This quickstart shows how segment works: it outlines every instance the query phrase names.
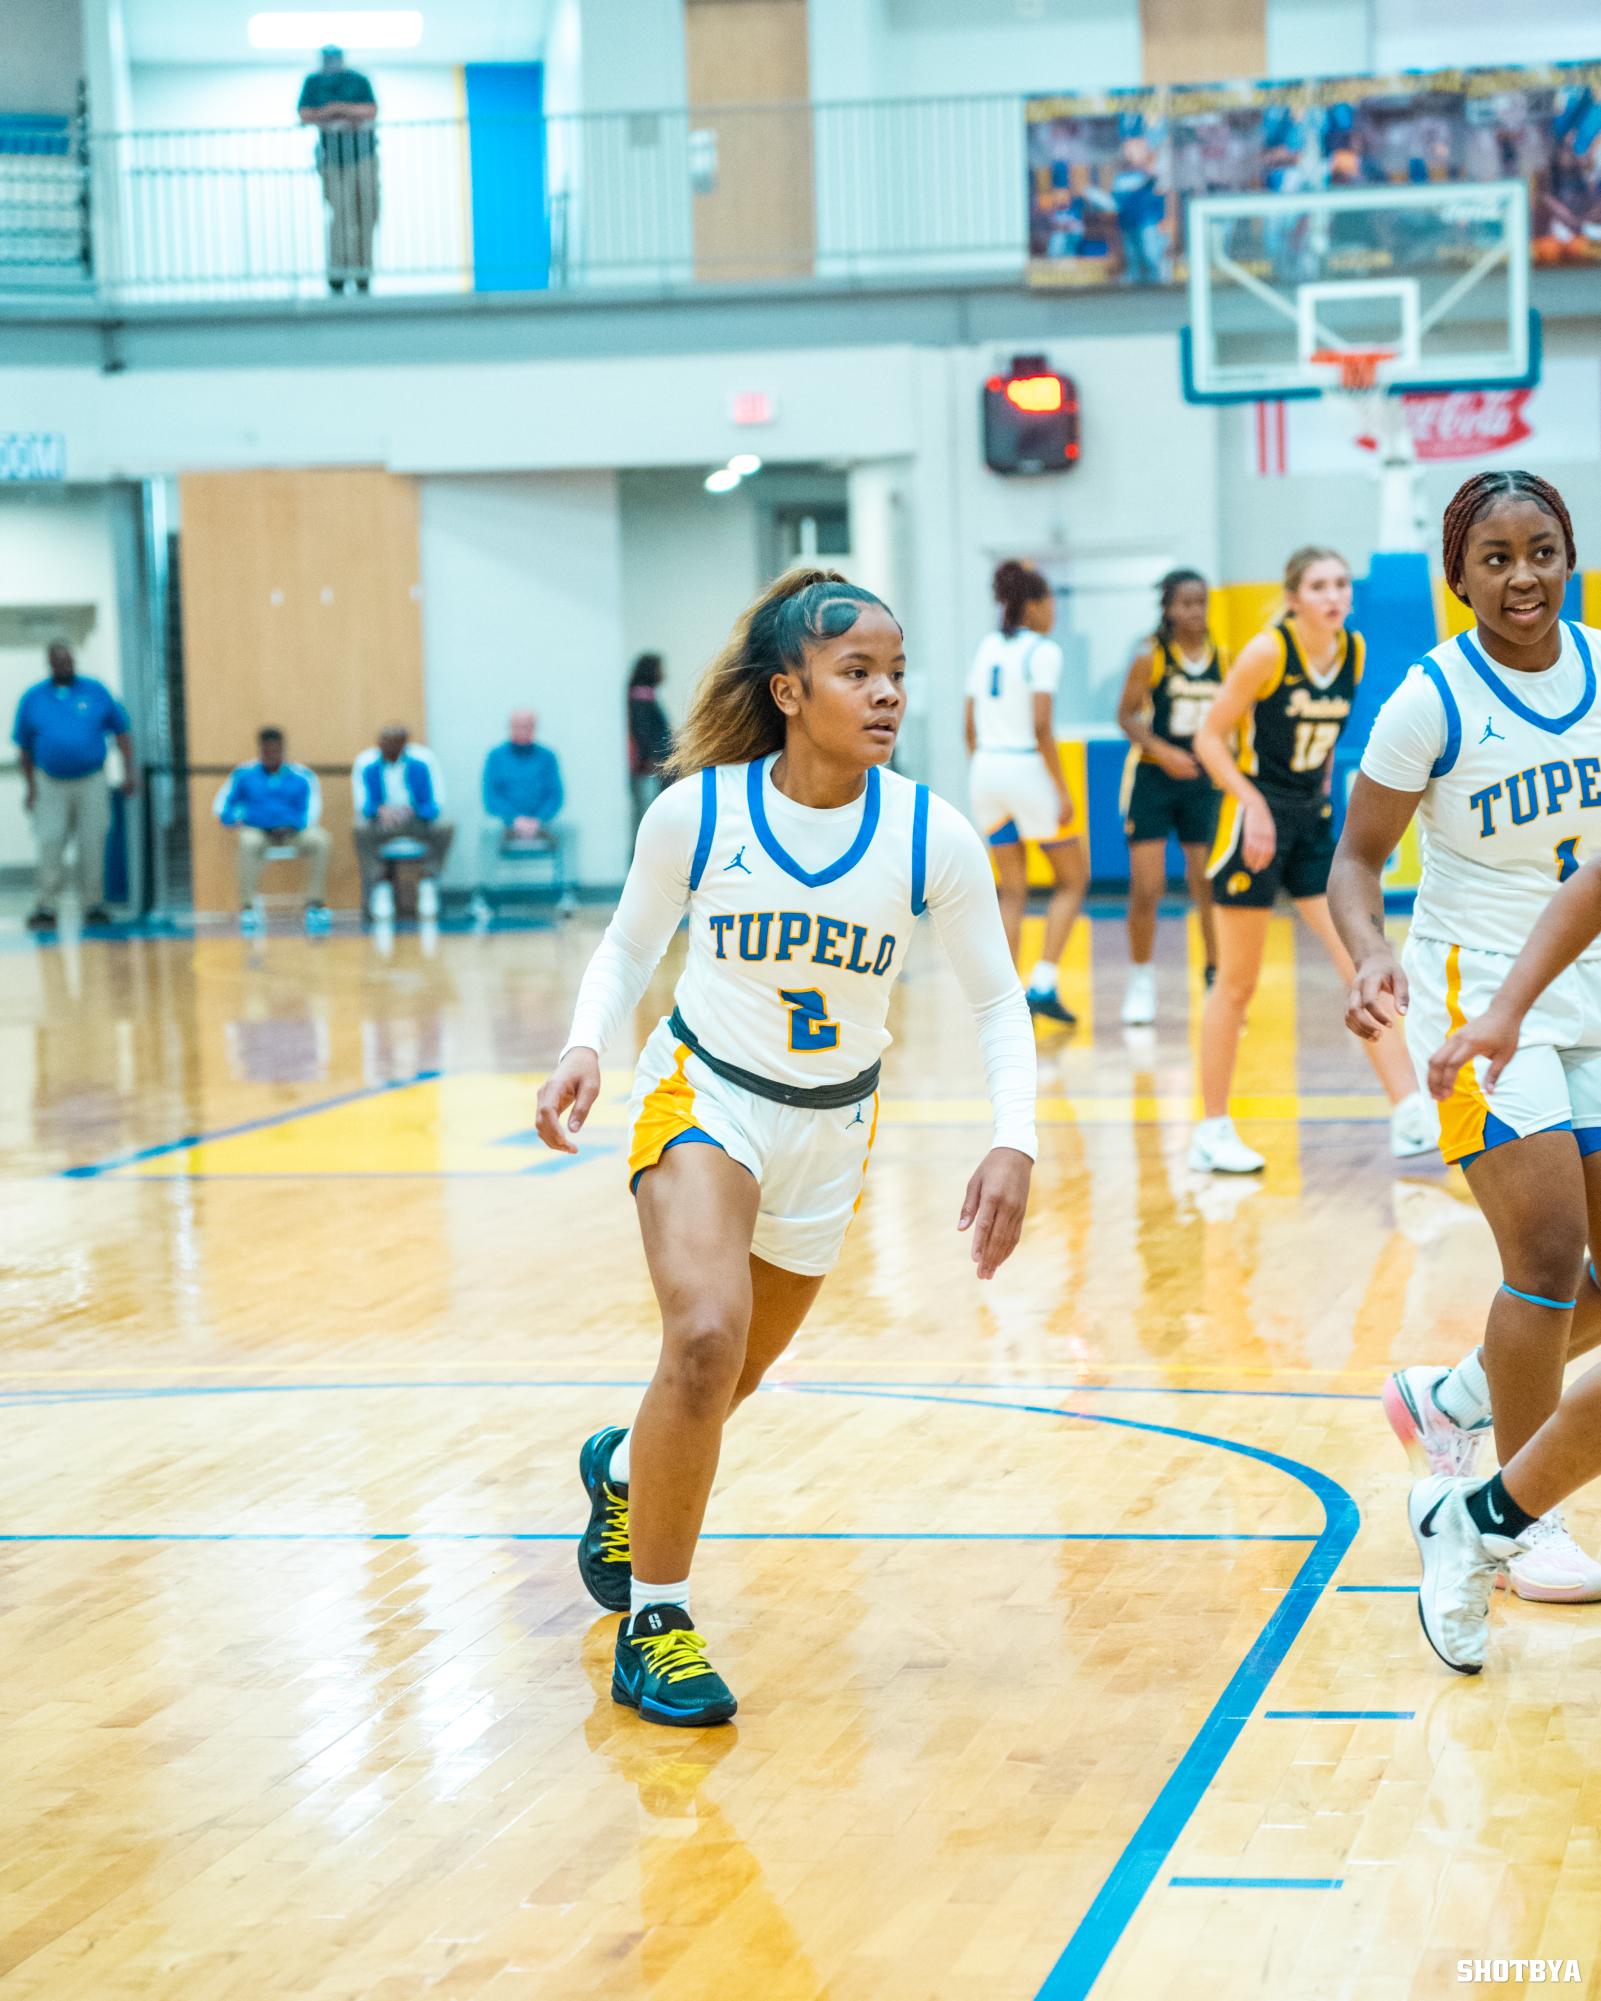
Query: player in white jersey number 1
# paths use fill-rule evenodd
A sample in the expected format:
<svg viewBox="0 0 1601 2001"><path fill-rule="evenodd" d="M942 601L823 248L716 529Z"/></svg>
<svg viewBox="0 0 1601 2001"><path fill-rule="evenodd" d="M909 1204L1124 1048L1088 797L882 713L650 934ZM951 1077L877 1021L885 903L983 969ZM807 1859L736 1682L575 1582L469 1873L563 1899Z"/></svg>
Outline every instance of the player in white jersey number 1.
<svg viewBox="0 0 1601 2001"><path fill-rule="evenodd" d="M661 1358L632 1425L596 1432L579 1457L591 1518L579 1545L579 1570L592 1597L626 1616L617 1637L612 1696L654 1722L691 1726L728 1721L736 1706L690 1617L688 1578L727 1419L791 1341L834 1263L861 1198L877 1124L877 1084L889 999L916 917L927 908L974 1015L994 1114L994 1143L970 1179L959 1214L980 1279L990 1278L1018 1243L1035 1151L1033 1029L1006 945L985 850L964 819L926 789L885 770L905 709L902 629L880 600L831 571L802 570L778 581L749 610L700 684L674 751L671 786L647 810L619 907L582 981L566 1051L538 1097L537 1128L546 1145L569 1153L600 1088L599 1057L639 1004L651 974L687 911L689 946L670 1015L650 1035L636 1071L628 1168L662 1325Z"/></svg>
<svg viewBox="0 0 1601 2001"><path fill-rule="evenodd" d="M1523 1013L1510 1060L1482 1061L1499 1044L1464 1042L1465 1020L1483 1013L1564 882L1601 850L1601 635L1560 617L1577 552L1566 508L1553 487L1526 472L1482 473L1464 484L1445 513L1444 574L1477 623L1418 662L1378 715L1361 761L1330 883L1330 908L1357 965L1346 1021L1367 1037L1401 1011L1417 1073L1440 1097L1441 1152L1460 1165L1497 1241L1504 1281L1491 1302L1483 1345L1455 1369L1412 1367L1390 1376L1383 1393L1387 1416L1404 1444L1427 1455L1433 1474L1412 1491L1412 1523L1424 1561L1423 1628L1441 1658L1466 1673L1483 1665L1488 1594L1498 1565L1462 1562L1477 1551L1471 1521L1515 1522L1503 1555L1520 1597L1571 1601L1601 1598L1601 1567L1575 1544L1549 1500L1529 1516L1469 1481L1477 1435L1491 1423L1504 1470L1557 1408L1566 1361L1601 1342L1601 1296L1584 1248L1601 1240L1601 952L1594 947ZM1422 827L1423 871L1404 953L1398 963L1384 933L1382 870L1416 812Z"/></svg>

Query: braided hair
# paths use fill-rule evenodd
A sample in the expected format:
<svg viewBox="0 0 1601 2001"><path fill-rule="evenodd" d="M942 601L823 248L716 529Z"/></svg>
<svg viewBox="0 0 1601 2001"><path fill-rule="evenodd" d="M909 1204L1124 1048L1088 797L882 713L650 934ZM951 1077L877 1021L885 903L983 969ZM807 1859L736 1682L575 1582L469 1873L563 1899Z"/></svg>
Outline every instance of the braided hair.
<svg viewBox="0 0 1601 2001"><path fill-rule="evenodd" d="M1446 508L1442 524L1442 554L1445 579L1453 592L1460 597L1469 527L1485 516L1500 499L1512 497L1528 500L1558 523L1563 533L1567 564L1570 572L1577 567L1576 541L1568 509L1559 491L1546 480L1526 470L1512 469L1477 473L1461 485Z"/></svg>
<svg viewBox="0 0 1601 2001"><path fill-rule="evenodd" d="M726 644L699 681L663 772L669 782L714 765L747 763L784 748L787 721L772 695L771 683L778 674L796 672L806 686L808 647L849 632L867 605L895 617L875 594L846 580L837 570L799 567L778 578L740 615Z"/></svg>
<svg viewBox="0 0 1601 2001"><path fill-rule="evenodd" d="M1173 638L1170 616L1172 603L1179 590L1190 585L1199 585L1208 589L1206 578L1199 571L1192 568L1182 567L1171 570L1162 577L1157 586L1159 598L1159 618L1155 635L1166 645L1171 646Z"/></svg>
<svg viewBox="0 0 1601 2001"><path fill-rule="evenodd" d="M1051 596L1051 586L1045 577L1029 564L1013 559L1001 561L994 573L992 586L993 594L1002 611L1002 632L1009 637L1019 629L1023 621L1023 612L1028 604Z"/></svg>

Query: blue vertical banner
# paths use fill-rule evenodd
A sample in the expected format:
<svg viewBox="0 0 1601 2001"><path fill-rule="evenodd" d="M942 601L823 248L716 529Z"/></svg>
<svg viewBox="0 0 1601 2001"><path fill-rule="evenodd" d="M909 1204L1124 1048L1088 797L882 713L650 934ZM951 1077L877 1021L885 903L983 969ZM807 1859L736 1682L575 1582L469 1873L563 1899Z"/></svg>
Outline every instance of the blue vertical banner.
<svg viewBox="0 0 1601 2001"><path fill-rule="evenodd" d="M471 183L474 289L480 292L547 290L551 274L542 63L517 64L476 63L464 65Z"/></svg>

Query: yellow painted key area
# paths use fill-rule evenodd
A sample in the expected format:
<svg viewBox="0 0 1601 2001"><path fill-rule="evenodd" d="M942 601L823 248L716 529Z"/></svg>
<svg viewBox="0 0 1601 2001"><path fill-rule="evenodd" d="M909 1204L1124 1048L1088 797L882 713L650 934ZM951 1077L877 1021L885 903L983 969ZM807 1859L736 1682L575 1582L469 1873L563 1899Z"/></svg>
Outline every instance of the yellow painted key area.
<svg viewBox="0 0 1601 2001"><path fill-rule="evenodd" d="M1478 1980L1472 1961L1577 1960L1581 1976L1538 1991L1601 1993L1601 1608L1498 1603L1485 1675L1451 1677L1421 1641L1404 1504L1410 1472L1375 1397L1390 1368L1458 1358L1477 1338L1498 1273L1491 1241L1458 1172L1391 1162L1383 1106L1317 947L1277 918L1240 1065L1237 1122L1269 1162L1260 1181L1202 1181L1186 1172L1200 955L1178 921L1162 923L1158 1027L1122 1031L1123 926L1102 916L1076 939L1062 988L1081 1030L1040 1029L1041 1153L1024 1245L993 1284L977 1284L955 1219L989 1125L970 1019L931 938L920 936L897 997L874 1164L842 1264L767 1389L731 1422L694 1580L696 1618L741 1703L729 1729L654 1729L609 1699L613 1630L576 1577L579 1444L630 1415L655 1357L655 1314L625 1181L625 1051L571 1163L536 1145L533 1102L599 924L481 937L175 938L9 951L0 961L0 1155L7 1219L0 1318L0 1995L73 2001L466 1997L1032 2001L1032 1997L1400 1997L1534 1992L1531 1979ZM671 992L671 958L632 1027L637 1047ZM1582 1497L1569 1518L1593 1548L1598 1511Z"/></svg>

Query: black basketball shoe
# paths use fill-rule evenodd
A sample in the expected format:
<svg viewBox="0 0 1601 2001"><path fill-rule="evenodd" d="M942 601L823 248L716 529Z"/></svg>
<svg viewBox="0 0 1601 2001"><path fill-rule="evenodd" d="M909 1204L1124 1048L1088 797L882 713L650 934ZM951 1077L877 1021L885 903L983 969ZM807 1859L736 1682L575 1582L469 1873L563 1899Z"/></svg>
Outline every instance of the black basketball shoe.
<svg viewBox="0 0 1601 2001"><path fill-rule="evenodd" d="M706 1658L706 1642L682 1607L669 1604L646 1607L620 1627L617 1637L612 1692L614 1702L636 1709L644 1720L679 1727L699 1727L726 1723L736 1714L737 1700Z"/></svg>
<svg viewBox="0 0 1601 2001"><path fill-rule="evenodd" d="M627 1489L612 1486L606 1478L612 1452L627 1427L610 1427L590 1437L582 1448L579 1463L580 1476L591 1505L589 1522L577 1545L578 1568L584 1585L596 1602L609 1611L625 1612L629 1609L631 1574Z"/></svg>

